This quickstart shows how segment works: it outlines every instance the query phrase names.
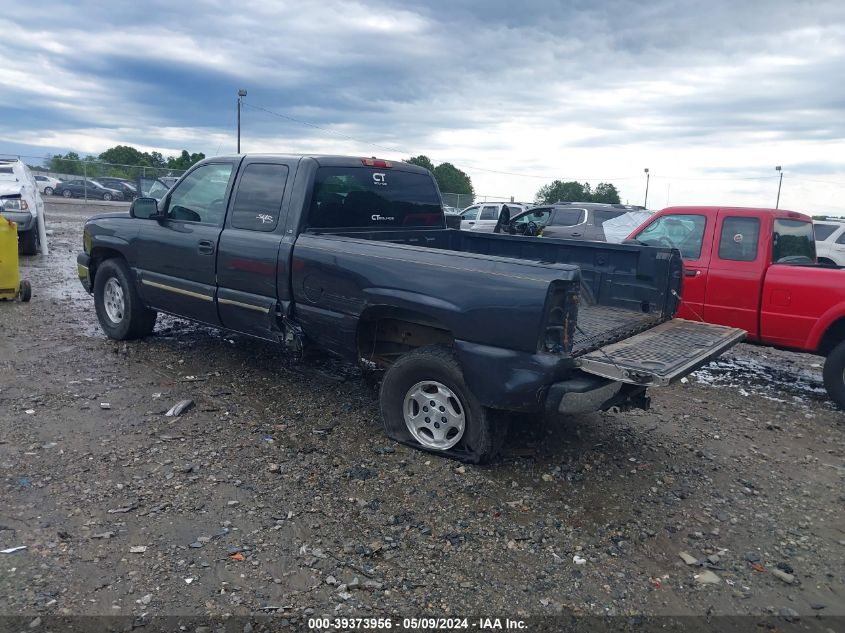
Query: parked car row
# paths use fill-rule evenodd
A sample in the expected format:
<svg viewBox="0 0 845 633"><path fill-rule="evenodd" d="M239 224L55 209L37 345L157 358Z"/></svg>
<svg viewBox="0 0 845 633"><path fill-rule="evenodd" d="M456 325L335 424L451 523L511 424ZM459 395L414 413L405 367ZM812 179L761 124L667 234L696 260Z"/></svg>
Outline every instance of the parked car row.
<svg viewBox="0 0 845 633"><path fill-rule="evenodd" d="M621 238L609 240L603 229L604 222L617 219L628 214L638 214L637 225L647 218L642 208L628 205L585 202L560 202L552 204L529 207L519 203L486 203L468 207L461 212L461 229L486 232L492 232L499 223L504 208L508 209L509 218L502 221L502 232L521 235L602 241L621 241ZM628 230L622 237L628 236Z"/></svg>
<svg viewBox="0 0 845 633"><path fill-rule="evenodd" d="M117 178L99 178L95 179L75 179L59 183L53 187L53 194L68 198L84 197L111 201L131 200L136 197L137 190L131 183Z"/></svg>

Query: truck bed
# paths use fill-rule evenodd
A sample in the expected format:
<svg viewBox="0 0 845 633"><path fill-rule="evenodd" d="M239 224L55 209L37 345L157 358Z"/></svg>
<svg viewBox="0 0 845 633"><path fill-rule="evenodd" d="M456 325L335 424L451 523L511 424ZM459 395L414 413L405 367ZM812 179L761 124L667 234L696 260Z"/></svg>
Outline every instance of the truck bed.
<svg viewBox="0 0 845 633"><path fill-rule="evenodd" d="M681 260L672 249L558 239L542 239L446 229L405 231L359 231L331 234L351 238L373 240L423 248L529 261L539 264L567 264L580 268L580 304L571 355L578 356L645 330L673 317L679 299L671 291L680 291Z"/></svg>

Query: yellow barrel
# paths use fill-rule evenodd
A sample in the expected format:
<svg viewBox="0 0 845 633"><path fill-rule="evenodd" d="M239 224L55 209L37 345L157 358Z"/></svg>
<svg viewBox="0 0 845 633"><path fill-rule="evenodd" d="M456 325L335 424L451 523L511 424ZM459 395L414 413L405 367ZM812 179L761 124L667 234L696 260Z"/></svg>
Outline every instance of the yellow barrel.
<svg viewBox="0 0 845 633"><path fill-rule="evenodd" d="M19 268L17 224L0 215L0 299L16 299L20 288L20 275Z"/></svg>

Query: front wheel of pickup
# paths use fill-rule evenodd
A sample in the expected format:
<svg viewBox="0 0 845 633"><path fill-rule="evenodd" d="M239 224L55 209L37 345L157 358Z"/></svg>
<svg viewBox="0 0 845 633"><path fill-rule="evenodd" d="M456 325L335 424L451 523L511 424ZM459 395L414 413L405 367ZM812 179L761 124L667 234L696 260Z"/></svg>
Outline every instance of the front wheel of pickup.
<svg viewBox="0 0 845 633"><path fill-rule="evenodd" d="M499 452L506 433L506 422L504 416L500 416L482 406L466 385L459 364L450 350L442 346L425 346L412 351L399 358L385 373L379 396L382 416L386 434L396 440L423 450L468 463L485 463L491 461Z"/></svg>
<svg viewBox="0 0 845 633"><path fill-rule="evenodd" d="M845 340L836 346L827 357L823 371L824 384L827 391L832 400L841 408L845 409Z"/></svg>
<svg viewBox="0 0 845 633"><path fill-rule="evenodd" d="M125 340L141 338L150 334L153 330L157 316L156 312L145 307L142 302L131 279L131 273L126 263L121 259L114 258L105 260L97 269L94 282L94 298L96 314L103 330L108 337L117 340Z"/></svg>

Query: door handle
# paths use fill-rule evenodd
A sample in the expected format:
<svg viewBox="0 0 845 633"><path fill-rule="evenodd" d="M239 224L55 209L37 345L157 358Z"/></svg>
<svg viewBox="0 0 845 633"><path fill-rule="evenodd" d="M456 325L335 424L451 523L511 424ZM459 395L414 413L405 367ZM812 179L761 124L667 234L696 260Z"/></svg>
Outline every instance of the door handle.
<svg viewBox="0 0 845 633"><path fill-rule="evenodd" d="M213 254L214 250L214 245L212 241L208 240L200 240L198 243L198 253L203 254Z"/></svg>
<svg viewBox="0 0 845 633"><path fill-rule="evenodd" d="M579 237L583 234L579 232L573 232L572 231L571 236L575 237Z"/></svg>
<svg viewBox="0 0 845 633"><path fill-rule="evenodd" d="M468 225L474 225L475 223L475 221L467 221Z"/></svg>
<svg viewBox="0 0 845 633"><path fill-rule="evenodd" d="M699 275L700 274L700 270L690 270L688 269L684 271L684 275L687 277L695 277Z"/></svg>

